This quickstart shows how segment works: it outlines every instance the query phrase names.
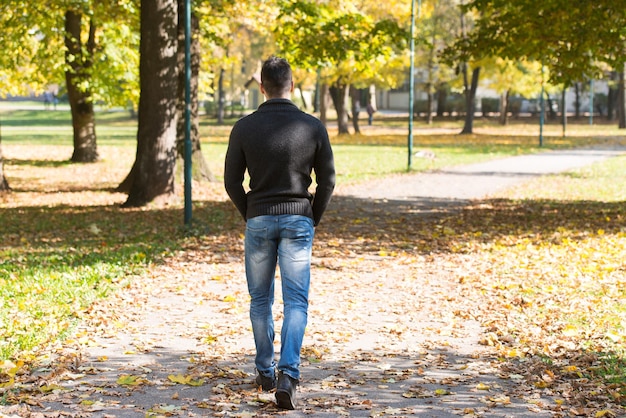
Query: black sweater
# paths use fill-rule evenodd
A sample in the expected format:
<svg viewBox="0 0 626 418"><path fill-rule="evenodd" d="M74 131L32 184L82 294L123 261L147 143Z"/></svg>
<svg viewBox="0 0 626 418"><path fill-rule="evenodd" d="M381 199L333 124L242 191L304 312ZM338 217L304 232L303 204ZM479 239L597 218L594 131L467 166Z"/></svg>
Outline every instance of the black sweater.
<svg viewBox="0 0 626 418"><path fill-rule="evenodd" d="M316 118L301 111L288 99L270 99L264 103L253 113L239 120L232 129L225 161L224 180L226 191L245 220L258 216L288 214L303 215L312 218L315 225L319 223L331 197L335 184L335 174L333 154L327 132L323 124ZM314 196L309 191L309 187L312 183L311 171L315 171L316 187ZM246 168L250 177L249 190L247 194L243 185Z"/></svg>

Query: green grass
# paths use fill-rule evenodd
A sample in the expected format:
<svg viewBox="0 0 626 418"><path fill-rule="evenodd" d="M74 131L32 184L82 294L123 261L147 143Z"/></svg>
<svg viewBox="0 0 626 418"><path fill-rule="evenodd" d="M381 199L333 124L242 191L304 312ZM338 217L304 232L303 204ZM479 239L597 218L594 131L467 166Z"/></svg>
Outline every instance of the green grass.
<svg viewBox="0 0 626 418"><path fill-rule="evenodd" d="M179 208L127 211L111 206L93 206L79 200L70 206L43 202L33 202L13 207L9 196L0 205L0 359L21 358L70 333L77 322L81 321L93 302L105 297L131 277L143 274L148 267L180 249L185 240L179 219ZM71 150L72 138L69 110L48 111L36 109L4 110L0 113L3 152L25 146L37 148L37 158L25 159L15 156L7 161L7 166L20 169L12 181L21 184L22 190L39 190L35 178L52 175L59 169L69 169L73 165L45 154L59 148ZM476 130L484 129L486 133L467 136L452 134L421 134L420 129L433 129L422 124L416 127L415 150L428 149L435 153L436 159L413 158L413 171L435 169L539 150L533 126L519 125L500 129L489 122L479 122ZM331 134L340 183L362 181L383 175L407 172L407 156L406 134L398 122L377 119L376 123L391 130L386 133L340 137ZM97 129L99 145L131 157L135 154L136 122L127 112L98 112ZM621 169L619 164L608 164L572 177L577 183L575 188L588 197L602 189L601 199L624 199L623 188L608 185ZM214 173L221 178L230 125L216 126L215 121L203 118L201 128L203 151ZM565 148L616 139L600 139L614 134L606 127L600 127L596 136L588 127L582 127L583 134L561 139L555 127L544 148ZM237 216L226 203L208 202L201 207L201 218L219 220L223 227L237 222ZM103 163L90 166L104 177L115 169L126 174L131 166L123 167L118 159L111 158ZM460 123L448 122L439 123L435 128L460 127ZM54 193L42 191L43 199L54 197ZM606 188L595 187L600 179L607 184ZM559 183L547 187L561 189ZM102 188L102 184L93 184L94 189ZM77 196L89 192L77 190Z"/></svg>
<svg viewBox="0 0 626 418"><path fill-rule="evenodd" d="M24 207L17 210L0 207L0 216L3 226L0 235L0 299L0 359L23 357L70 332L77 321L81 319L92 302L107 295L126 279L145 272L146 267L177 247L175 230L167 226L178 224L170 218L177 215L166 211L143 214L139 212L125 212L111 207L54 207L48 208Z"/></svg>

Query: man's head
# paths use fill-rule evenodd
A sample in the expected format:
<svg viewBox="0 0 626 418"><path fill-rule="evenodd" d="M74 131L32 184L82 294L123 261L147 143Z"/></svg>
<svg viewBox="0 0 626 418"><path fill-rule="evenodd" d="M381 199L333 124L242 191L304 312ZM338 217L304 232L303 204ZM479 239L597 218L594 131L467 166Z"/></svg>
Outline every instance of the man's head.
<svg viewBox="0 0 626 418"><path fill-rule="evenodd" d="M261 72L261 87L264 94L269 98L288 98L293 89L292 72L290 65L284 58L273 57L266 60L263 64Z"/></svg>

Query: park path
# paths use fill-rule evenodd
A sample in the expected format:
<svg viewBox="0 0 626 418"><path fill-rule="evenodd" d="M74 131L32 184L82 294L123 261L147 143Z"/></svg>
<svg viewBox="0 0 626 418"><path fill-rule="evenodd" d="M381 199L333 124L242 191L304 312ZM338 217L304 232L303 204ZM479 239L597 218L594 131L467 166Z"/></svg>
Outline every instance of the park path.
<svg viewBox="0 0 626 418"><path fill-rule="evenodd" d="M555 416L541 404L550 400L521 389L520 375L502 370L497 354L485 343L483 330L469 312L454 277L463 267L458 258L414 256L394 257L353 255L341 257L318 257L314 261L309 325L303 351L302 379L297 411L277 411L272 394L258 393L251 384L253 377L253 349L247 310L247 293L240 254L208 248L200 248L173 262L153 267L150 274L132 281L116 298L96 307L92 319L60 353L68 368L55 378L60 389L47 391L29 406L0 407L0 416L59 417L227 416L240 417L285 415L290 417L321 416L387 416L452 417L462 415L493 417ZM425 214L443 207L454 208L540 175L574 169L624 153L622 149L589 149L569 151L553 151L531 156L519 156L430 173L396 176L371 183L337 188L338 197L355 197L362 211L379 201L398 202ZM50 368L39 370L40 376L48 376ZM277 330L281 318L277 313Z"/></svg>

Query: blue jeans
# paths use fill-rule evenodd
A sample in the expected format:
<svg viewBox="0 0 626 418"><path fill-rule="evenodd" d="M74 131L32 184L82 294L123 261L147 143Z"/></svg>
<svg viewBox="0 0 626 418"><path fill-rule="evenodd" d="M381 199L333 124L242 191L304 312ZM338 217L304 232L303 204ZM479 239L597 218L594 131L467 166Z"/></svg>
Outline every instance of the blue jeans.
<svg viewBox="0 0 626 418"><path fill-rule="evenodd" d="M313 220L305 216L294 215L257 216L247 220L245 236L245 264L248 288L251 297L250 314L256 348L255 364L257 371L265 376L273 376L276 365L274 358L274 324L272 310L274 299L274 282L277 262L280 270L284 308L284 317L281 332L281 343L280 356L277 369L293 378L299 379L300 352L307 323L308 299L310 283L310 270L312 245L314 234Z"/></svg>

